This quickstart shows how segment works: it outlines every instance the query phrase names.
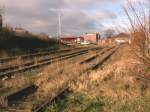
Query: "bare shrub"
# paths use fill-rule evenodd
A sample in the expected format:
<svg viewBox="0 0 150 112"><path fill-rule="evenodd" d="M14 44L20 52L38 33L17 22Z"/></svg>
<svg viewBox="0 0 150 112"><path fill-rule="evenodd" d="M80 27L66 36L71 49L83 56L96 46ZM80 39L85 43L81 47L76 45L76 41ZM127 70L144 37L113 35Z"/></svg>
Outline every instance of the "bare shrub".
<svg viewBox="0 0 150 112"><path fill-rule="evenodd" d="M150 27L149 20L150 22L149 17L149 13L150 13L148 9L149 9L149 6L146 6L146 3L150 2L150 0L146 0L143 2L139 2L135 4L130 2L131 1L127 0L127 5L128 6L124 7L124 10L129 20L131 27L131 29L128 29L131 31L132 41L132 47L136 54L145 64L150 65L150 48L149 50L150 40L149 32Z"/></svg>

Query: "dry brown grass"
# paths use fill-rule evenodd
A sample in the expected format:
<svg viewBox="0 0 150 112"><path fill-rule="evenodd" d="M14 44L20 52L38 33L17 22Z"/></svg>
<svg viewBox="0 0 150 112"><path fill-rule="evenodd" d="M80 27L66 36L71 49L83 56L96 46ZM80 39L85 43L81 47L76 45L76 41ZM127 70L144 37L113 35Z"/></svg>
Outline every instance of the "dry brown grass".
<svg viewBox="0 0 150 112"><path fill-rule="evenodd" d="M63 88L69 85L70 82L81 74L86 68L86 66L82 66L77 63L79 62L73 62L75 63L68 61L66 61L62 63L60 62L61 63L56 63L55 65L47 67L42 73L43 74L42 77L37 80L36 83L38 85L39 89L38 93L37 91L38 96L44 97L45 95L45 97L49 96L53 97L52 96L58 93L59 90L60 92L62 87ZM51 95L49 94L52 93Z"/></svg>
<svg viewBox="0 0 150 112"><path fill-rule="evenodd" d="M3 94L3 95L7 96L6 95L11 93L17 91L25 86L30 85L32 82L33 84L33 81L31 77L19 76L18 75L17 79L13 78L13 79L2 81L1 79L0 84L0 88L1 86L0 94L2 91ZM4 92L3 91L5 91L6 88L8 91Z"/></svg>
<svg viewBox="0 0 150 112"><path fill-rule="evenodd" d="M129 46L125 46L127 47L122 48L110 59L109 64L105 64L107 65L101 70L100 70L93 72L88 75L83 75L81 76L79 81L75 82L77 83L71 86L74 90L75 91L81 92L85 92L88 94L96 96L111 97L109 96L119 98L117 97L125 98L123 97L131 99L141 96L141 93L144 92L149 94L149 89L147 89L143 91L141 90L141 86L145 84L143 83L141 83L136 80L136 73L138 76L138 71L140 71L140 68L137 67L141 64L139 60L137 60L136 56L131 52L131 48ZM119 61L116 61L116 57L118 60ZM117 57L120 57L119 60Z"/></svg>
<svg viewBox="0 0 150 112"><path fill-rule="evenodd" d="M139 59L132 51L131 47L125 45L118 50L105 64L102 69L100 69L96 71L92 71L89 73L84 73L77 78L79 79L73 82L75 83L71 83L70 87L72 88L73 92L73 94L65 96L68 97L60 102L62 101L52 108L48 109L51 111L46 111L47 112L51 112L52 109L54 112L60 110L64 112L83 112L85 109L89 111L96 112L100 112L97 108L101 108L103 112L149 112L149 103L150 89L149 85L141 80L137 80L136 75L140 70L145 68L144 67L142 63L141 63ZM92 101L89 99L100 99L98 100L92 100ZM96 107L97 104L102 104L97 106Z"/></svg>
<svg viewBox="0 0 150 112"><path fill-rule="evenodd" d="M36 97L29 97L29 100L28 105L31 105L31 107L35 105L41 104L41 102L46 102L44 101L55 96L72 82L72 80L76 81L76 79L87 67L86 65L82 66L79 63L79 61L84 59L88 57L87 56L84 56L74 59L67 60L62 62L58 62L54 64L50 65L44 69L41 73L39 73L38 77L35 82L35 84L39 87L37 92L33 95Z"/></svg>
<svg viewBox="0 0 150 112"><path fill-rule="evenodd" d="M148 112L149 108L148 103L149 105L150 101L149 103L146 98L150 97L150 88L148 84L142 81L140 81L136 79L136 75L141 68L140 69L141 65L143 70L144 67L142 63L141 63L131 49L130 46L125 46L121 48L109 59L109 60L102 69L89 73L83 74L79 77L77 81L71 84L71 87L74 92L74 95L76 95L76 93L81 93L81 95L81 96L76 97L76 96L71 96L68 98L73 97L76 99L81 98L85 98L81 100L85 100L86 98L87 97L91 99L95 98L99 98L103 103L104 104L102 107L104 112ZM77 108L81 110L85 105L81 104L77 102L73 103L67 103L72 101L69 101L65 104L69 104L68 105L64 110L70 109L69 110L70 112L74 112L74 109ZM58 106L56 109L63 108ZM88 104L86 108L90 108ZM77 107L76 103L79 105ZM84 97L82 95L84 93ZM71 106L70 108L69 106L70 104ZM89 102L90 104L90 99ZM63 111L66 112L68 111Z"/></svg>
<svg viewBox="0 0 150 112"><path fill-rule="evenodd" d="M2 83L3 87L10 88L14 91L24 86L25 85L32 83L34 83L39 87L37 92L30 97L26 99L28 103L29 104L25 105L24 104L25 108L31 109L32 107L33 106L38 104L44 101L48 98L52 98L53 96L57 95L57 93L61 91L64 87L68 86L70 82L74 79L74 80L88 67L85 65L81 67L82 66L78 63L82 60L85 59L91 55L93 55L93 52L89 52L87 56L87 54L71 59L69 59L65 61L61 61L50 65L44 68L41 72L36 75L33 75L29 77L27 76L20 76L13 79L11 79L7 81L3 81Z"/></svg>

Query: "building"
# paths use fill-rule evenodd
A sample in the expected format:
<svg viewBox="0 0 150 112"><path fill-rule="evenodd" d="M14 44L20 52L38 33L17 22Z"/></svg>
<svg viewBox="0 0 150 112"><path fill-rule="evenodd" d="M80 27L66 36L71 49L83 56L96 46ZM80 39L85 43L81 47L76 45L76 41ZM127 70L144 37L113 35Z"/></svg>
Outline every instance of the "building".
<svg viewBox="0 0 150 112"><path fill-rule="evenodd" d="M66 36L61 38L61 42L66 43L79 43L83 41L83 37L75 36Z"/></svg>
<svg viewBox="0 0 150 112"><path fill-rule="evenodd" d="M26 30L25 29L20 27L16 27L15 29L15 33L19 34L24 33L26 33L28 31Z"/></svg>
<svg viewBox="0 0 150 112"><path fill-rule="evenodd" d="M120 34L113 38L115 43L119 44L126 43L131 44L131 39L129 35L124 33L120 33Z"/></svg>
<svg viewBox="0 0 150 112"><path fill-rule="evenodd" d="M120 44L127 43L131 44L131 39L127 38L116 38L115 41L115 43Z"/></svg>
<svg viewBox="0 0 150 112"><path fill-rule="evenodd" d="M99 33L95 33L91 34L85 33L83 36L85 42L95 43L99 43L98 42L100 39L100 34Z"/></svg>
<svg viewBox="0 0 150 112"><path fill-rule="evenodd" d="M99 44L103 46L111 44L121 44L126 43L131 44L131 39L128 34L122 33L119 34L115 36L114 37L101 39L99 42Z"/></svg>
<svg viewBox="0 0 150 112"><path fill-rule="evenodd" d="M23 36L28 36L29 32L25 29L20 27L16 27L14 33L15 31L16 36L25 37Z"/></svg>

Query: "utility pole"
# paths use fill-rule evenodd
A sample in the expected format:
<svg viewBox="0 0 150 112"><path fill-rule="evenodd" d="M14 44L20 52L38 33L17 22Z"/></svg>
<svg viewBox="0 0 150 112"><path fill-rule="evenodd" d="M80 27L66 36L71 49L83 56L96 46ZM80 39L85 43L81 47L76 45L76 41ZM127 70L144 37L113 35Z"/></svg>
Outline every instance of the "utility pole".
<svg viewBox="0 0 150 112"><path fill-rule="evenodd" d="M58 14L58 23L56 23L56 27L58 27L58 31L56 31L56 36L58 36L57 39L59 40L61 38L61 35L62 35L61 9L49 9L49 11L56 12ZM57 26L57 25L59 25ZM57 18L57 17L56 18Z"/></svg>
<svg viewBox="0 0 150 112"><path fill-rule="evenodd" d="M61 26L61 15L59 11L58 18L58 42L60 45L61 37L61 31L62 33Z"/></svg>
<svg viewBox="0 0 150 112"><path fill-rule="evenodd" d="M61 37L61 14L59 12L58 19L59 27L58 32L58 36L60 40Z"/></svg>

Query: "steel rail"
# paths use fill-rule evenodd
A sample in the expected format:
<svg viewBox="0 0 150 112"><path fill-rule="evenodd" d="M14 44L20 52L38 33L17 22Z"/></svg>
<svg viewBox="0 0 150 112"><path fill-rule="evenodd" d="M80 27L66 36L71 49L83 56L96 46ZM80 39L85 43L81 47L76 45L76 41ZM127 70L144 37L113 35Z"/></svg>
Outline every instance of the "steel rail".
<svg viewBox="0 0 150 112"><path fill-rule="evenodd" d="M82 50L71 53L63 54L62 55L47 59L45 59L38 62L40 63L35 64L31 62L31 63L26 64L22 66L17 66L16 68L18 69L12 69L14 70L7 71L3 73L0 73L0 79L2 79L6 77L8 78L12 78L10 77L13 76L15 73L24 72L28 70L29 70L41 67L55 62L63 60L77 56L87 53L89 49L85 50ZM93 48L93 49L90 50L94 50L95 49L95 50L98 48Z"/></svg>

